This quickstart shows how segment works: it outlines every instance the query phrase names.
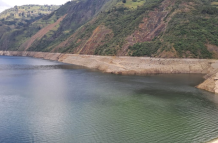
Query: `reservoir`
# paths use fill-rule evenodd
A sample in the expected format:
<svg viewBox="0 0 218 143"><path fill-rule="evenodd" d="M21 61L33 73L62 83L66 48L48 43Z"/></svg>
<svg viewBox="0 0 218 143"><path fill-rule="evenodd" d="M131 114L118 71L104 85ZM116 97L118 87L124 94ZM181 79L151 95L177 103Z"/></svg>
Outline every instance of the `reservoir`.
<svg viewBox="0 0 218 143"><path fill-rule="evenodd" d="M23 57L14 57L0 56L0 143L42 143L40 142L49 143L203 143L218 137L218 95L194 88L203 81L203 75L195 74L166 74L143 76L126 76L106 74L76 66L53 61Z"/></svg>

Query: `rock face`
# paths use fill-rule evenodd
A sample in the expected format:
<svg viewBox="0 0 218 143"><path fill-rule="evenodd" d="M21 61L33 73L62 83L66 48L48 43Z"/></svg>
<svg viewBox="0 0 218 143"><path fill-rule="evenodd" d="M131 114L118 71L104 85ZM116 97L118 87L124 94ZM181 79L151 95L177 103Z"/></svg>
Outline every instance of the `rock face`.
<svg viewBox="0 0 218 143"><path fill-rule="evenodd" d="M16 51L0 51L0 55L15 56L28 56L37 58L41 58L50 60L54 60L62 62L86 67L92 69L96 69L106 73L120 74L125 75L144 75L149 74L172 73L197 73L206 74L205 78L207 79L204 82L197 86L198 88L206 90L212 92L218 93L218 78L218 60L198 59L171 59L157 58L139 57L135 57L119 56L121 57L113 56L98 56L88 55L66 54L57 53L37 52L32 52L22 51L24 52Z"/></svg>
<svg viewBox="0 0 218 143"><path fill-rule="evenodd" d="M197 88L212 92L215 92L215 86L214 75L213 77L206 79L204 82L197 86ZM216 93L218 93L217 91Z"/></svg>
<svg viewBox="0 0 218 143"><path fill-rule="evenodd" d="M197 86L197 88L198 88L212 92L218 93L218 61L211 63L211 67L209 68L209 72L204 77L206 80L204 82Z"/></svg>

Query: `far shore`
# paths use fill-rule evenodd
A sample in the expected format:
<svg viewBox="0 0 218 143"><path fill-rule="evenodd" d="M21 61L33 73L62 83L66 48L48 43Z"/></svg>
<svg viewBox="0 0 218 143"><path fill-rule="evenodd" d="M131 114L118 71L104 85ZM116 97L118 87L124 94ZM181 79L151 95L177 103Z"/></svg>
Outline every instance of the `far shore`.
<svg viewBox="0 0 218 143"><path fill-rule="evenodd" d="M91 69L96 69L102 71L100 72L108 73L124 75L138 75L155 74L178 73L196 73L205 74L206 78L205 82L196 87L212 92L216 92L216 84L214 78L216 78L216 72L218 72L218 60L210 59L189 59L167 58L160 58L140 57L118 56L107 56L85 55L72 54L56 53L41 52L21 51L0 51L0 55L13 56L26 56L51 60L82 66ZM218 82L217 84L217 90L218 88Z"/></svg>

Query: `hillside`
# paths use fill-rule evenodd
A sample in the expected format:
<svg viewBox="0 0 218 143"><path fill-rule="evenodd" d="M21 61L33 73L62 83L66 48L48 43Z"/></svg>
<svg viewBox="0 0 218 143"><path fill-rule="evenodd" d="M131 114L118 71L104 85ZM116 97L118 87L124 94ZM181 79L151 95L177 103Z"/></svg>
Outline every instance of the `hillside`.
<svg viewBox="0 0 218 143"><path fill-rule="evenodd" d="M194 58L218 58L218 0L78 0L68 2L50 14L20 29L7 33L0 30L0 34L5 35L0 38L0 50L17 50L21 51L26 50L31 51L58 52L84 54L109 55L149 56L156 57L171 57Z"/></svg>
<svg viewBox="0 0 218 143"><path fill-rule="evenodd" d="M19 32L16 30L20 30L20 29L29 27L30 24L38 20L48 14L49 14L59 8L61 6L49 5L41 5L43 6L37 5L26 5L22 6L16 6L13 8L11 8L0 13L0 39L1 39L6 35L11 32L15 32L13 31ZM15 38L16 34L12 36ZM1 46L2 48L2 45Z"/></svg>
<svg viewBox="0 0 218 143"><path fill-rule="evenodd" d="M13 8L11 8L0 13L0 26L7 26L12 29L17 28L19 28L23 26L26 26L32 22L37 20L48 14L49 14L60 7L61 6L49 5L41 5L43 6L37 5L26 5L22 6L16 6Z"/></svg>
<svg viewBox="0 0 218 143"><path fill-rule="evenodd" d="M10 20L26 18L27 19L29 17L42 15L46 15L59 8L61 6L51 5L25 5L21 6L16 6L13 8L8 9L0 13L0 19L4 19L3 18L8 21Z"/></svg>
<svg viewBox="0 0 218 143"><path fill-rule="evenodd" d="M26 50L35 44L37 45L37 51L48 51L50 45L55 44L62 41L71 34L78 28L94 17L100 10L107 0L82 0L80 1L70 1L65 4L50 14L45 16L38 20L29 24L28 26L5 33L0 40L1 49L6 50ZM30 49L35 50L34 47Z"/></svg>

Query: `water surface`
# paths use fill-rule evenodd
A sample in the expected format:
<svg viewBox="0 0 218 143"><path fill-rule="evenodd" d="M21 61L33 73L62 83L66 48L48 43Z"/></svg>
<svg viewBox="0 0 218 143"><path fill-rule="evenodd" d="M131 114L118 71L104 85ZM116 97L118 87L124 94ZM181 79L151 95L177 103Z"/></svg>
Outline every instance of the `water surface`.
<svg viewBox="0 0 218 143"><path fill-rule="evenodd" d="M12 57L0 56L0 143L22 143L28 142L39 143L43 142L52 143L199 143L206 142L214 138L218 137L218 96L208 92L197 89L193 87L202 81L202 75L190 74L143 76L125 76L106 74L92 71L76 66L39 59L24 57Z"/></svg>

